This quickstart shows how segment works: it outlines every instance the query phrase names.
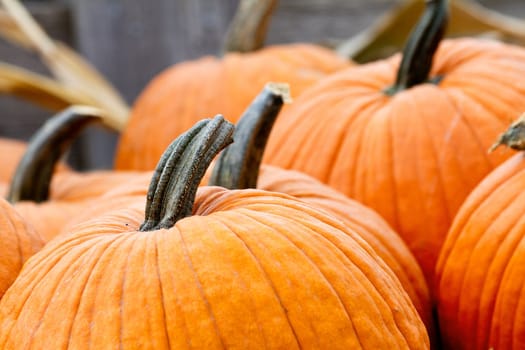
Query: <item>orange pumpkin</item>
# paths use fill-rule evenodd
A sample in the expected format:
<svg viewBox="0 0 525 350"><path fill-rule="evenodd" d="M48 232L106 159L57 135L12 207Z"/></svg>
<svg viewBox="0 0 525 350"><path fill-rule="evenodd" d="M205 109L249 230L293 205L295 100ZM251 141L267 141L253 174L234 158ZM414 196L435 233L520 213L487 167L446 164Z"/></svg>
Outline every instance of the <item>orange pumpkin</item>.
<svg viewBox="0 0 525 350"><path fill-rule="evenodd" d="M23 265L27 259L42 248L43 242L31 226L25 222L8 202L0 198L0 240L2 243L2 251L0 255L0 297L1 299L5 292L15 279L21 270Z"/></svg>
<svg viewBox="0 0 525 350"><path fill-rule="evenodd" d="M523 217L525 210L525 197L522 192L525 187L525 161L523 152L519 153L493 171L472 191L456 216L445 241L437 263L438 311L444 346L448 349L505 349L510 350L525 349L525 221ZM523 151L525 125L523 119L516 130L519 142Z"/></svg>
<svg viewBox="0 0 525 350"><path fill-rule="evenodd" d="M235 52L228 48L223 58L207 57L192 61L179 63L161 73L152 80L136 100L127 125L118 144L115 162L115 169L152 170L161 154L174 137L185 131L204 116L222 113L232 122L236 122L244 110L268 81L281 81L289 83L294 96L298 96L308 87L326 75L349 66L349 62L332 51L317 45L302 43L270 46L253 52L238 53L239 48L234 41L231 45ZM246 12L253 21L238 19L244 25L257 24L264 16L249 11L253 5L258 10L268 11L274 6L275 0L257 1L240 1L239 9L248 4ZM261 34L255 35L259 44L247 46L252 50L262 47ZM234 32L248 36L243 27ZM144 135L154 135L154 137L144 137Z"/></svg>
<svg viewBox="0 0 525 350"><path fill-rule="evenodd" d="M146 210L126 210L115 212L78 226L75 231L50 243L27 263L22 273L0 302L0 345L3 349L68 348L130 348L137 347L161 349L192 347L204 349L229 348L253 349L257 348L392 349L428 349L428 340L424 327L405 292L391 271L366 243L352 237L350 230L331 217L283 194L254 190L231 191L218 187L197 187L208 165L219 150L230 142L233 126L220 118L200 123L174 142L160 162L151 185Z"/></svg>
<svg viewBox="0 0 525 350"><path fill-rule="evenodd" d="M288 92L282 85L268 84L245 112L238 122L234 135L235 143L224 150L201 183L233 189L244 189L255 188L268 191L284 193L311 204L317 208L325 210L342 221L367 242L392 270L398 278L410 297L428 330L431 340L436 340L435 328L433 322L429 292L422 272L415 259L401 239L377 213L359 203L352 200L315 179L302 173L270 166L260 166L266 142Z"/></svg>
<svg viewBox="0 0 525 350"><path fill-rule="evenodd" d="M446 0L427 1L427 9L406 48L401 63L399 56L341 71L321 81L294 101L293 105L279 116L269 140L264 162L285 168L304 172L374 209L402 236L422 267L431 290L435 264L440 248L453 218L462 202L479 181L510 154L502 153L488 155L487 150L494 139L525 106L525 85L516 83L517 78L525 75L525 49L486 40L468 39L448 40L441 43L433 56L442 33L446 10Z"/></svg>

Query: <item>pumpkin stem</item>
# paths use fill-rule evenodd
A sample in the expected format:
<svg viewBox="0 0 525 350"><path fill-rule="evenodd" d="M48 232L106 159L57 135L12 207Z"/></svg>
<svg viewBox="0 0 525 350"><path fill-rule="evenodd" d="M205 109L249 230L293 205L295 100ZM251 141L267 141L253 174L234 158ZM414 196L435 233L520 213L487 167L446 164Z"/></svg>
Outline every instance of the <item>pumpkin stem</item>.
<svg viewBox="0 0 525 350"><path fill-rule="evenodd" d="M277 0L240 0L238 7L228 29L223 47L223 52L251 52L263 47L269 23L273 12L278 2Z"/></svg>
<svg viewBox="0 0 525 350"><path fill-rule="evenodd" d="M10 185L7 200L12 203L27 200L38 202L46 201L49 197L49 190L53 172L58 161L66 152L71 144L82 130L88 125L95 122L103 123L103 115L101 111L95 108L86 106L72 106L49 119L45 123L32 137L23 156L18 165Z"/></svg>
<svg viewBox="0 0 525 350"><path fill-rule="evenodd" d="M515 150L521 151L525 150L525 113L520 116L520 118L510 125L510 127L503 133L499 137L497 141L493 144L489 150L491 152L501 145L504 145Z"/></svg>
<svg viewBox="0 0 525 350"><path fill-rule="evenodd" d="M235 143L223 151L216 162L208 185L224 187L230 189L237 189L256 188L259 170L263 154L270 132L282 106L289 98L289 88L287 84L277 83L269 83L250 105L238 122L234 133Z"/></svg>
<svg viewBox="0 0 525 350"><path fill-rule="evenodd" d="M177 221L192 214L192 210L198 186L213 158L225 147L233 142L233 136L234 126L219 115L212 119L201 120L185 133L181 135L171 143L163 154L156 168L148 190L145 214L145 220L139 229L143 232L173 227Z"/></svg>
<svg viewBox="0 0 525 350"><path fill-rule="evenodd" d="M420 20L412 32L403 51L403 57L398 70L395 84L386 90L386 94L393 95L400 91L405 90L428 81L434 55L444 35L448 19L448 5L447 0L426 0L426 8Z"/></svg>

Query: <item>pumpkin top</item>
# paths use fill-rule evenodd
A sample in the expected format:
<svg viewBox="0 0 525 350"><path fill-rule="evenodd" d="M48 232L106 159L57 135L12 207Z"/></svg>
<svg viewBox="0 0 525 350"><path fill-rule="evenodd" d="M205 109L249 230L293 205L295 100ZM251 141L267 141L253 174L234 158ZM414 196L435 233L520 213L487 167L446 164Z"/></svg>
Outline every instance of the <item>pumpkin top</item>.
<svg viewBox="0 0 525 350"><path fill-rule="evenodd" d="M426 8L420 20L414 29L403 51L402 59L398 70L395 84L384 91L391 96L398 92L429 81L429 76L432 66L434 55L444 35L448 17L448 4L447 0L426 0Z"/></svg>

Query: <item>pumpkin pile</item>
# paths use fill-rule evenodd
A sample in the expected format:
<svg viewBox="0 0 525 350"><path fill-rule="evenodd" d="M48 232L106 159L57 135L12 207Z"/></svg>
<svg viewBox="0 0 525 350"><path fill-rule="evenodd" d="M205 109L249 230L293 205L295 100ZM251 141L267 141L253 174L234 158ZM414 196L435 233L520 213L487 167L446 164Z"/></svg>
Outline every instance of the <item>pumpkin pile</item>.
<svg viewBox="0 0 525 350"><path fill-rule="evenodd" d="M336 55L334 51L307 43L263 47L264 32L277 1L242 1L226 40L225 55L176 64L154 78L135 102L121 135L115 159L115 169L79 172L68 167L63 160L71 144L85 128L109 125L104 104L69 107L49 119L28 143L0 139L2 169L0 175L0 233L5 251L0 259L0 349L180 349L184 348L295 349L525 349L525 202L520 190L525 187L525 155L496 147L503 144L520 151L525 151L525 117L511 123L525 111L525 85L518 80L525 75L525 48L479 38L443 39L449 14L447 0L429 0L402 53L358 66Z"/></svg>

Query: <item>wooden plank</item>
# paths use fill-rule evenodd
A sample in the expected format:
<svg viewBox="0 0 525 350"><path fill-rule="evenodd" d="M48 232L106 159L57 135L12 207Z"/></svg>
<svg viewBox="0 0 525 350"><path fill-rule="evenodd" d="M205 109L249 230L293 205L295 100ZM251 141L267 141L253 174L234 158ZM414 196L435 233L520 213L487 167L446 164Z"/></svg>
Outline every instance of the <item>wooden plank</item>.
<svg viewBox="0 0 525 350"><path fill-rule="evenodd" d="M179 0L133 1L94 0L90 1L72 1L72 9L75 20L76 41L79 49L123 94L131 103L151 78L165 68L177 62L219 52L223 36L236 7L236 1L230 0L213 1L207 0ZM98 141L88 143L88 153L93 156L87 160L89 167L108 167L112 165L113 153L116 143L116 137L110 134L91 131L89 137Z"/></svg>

